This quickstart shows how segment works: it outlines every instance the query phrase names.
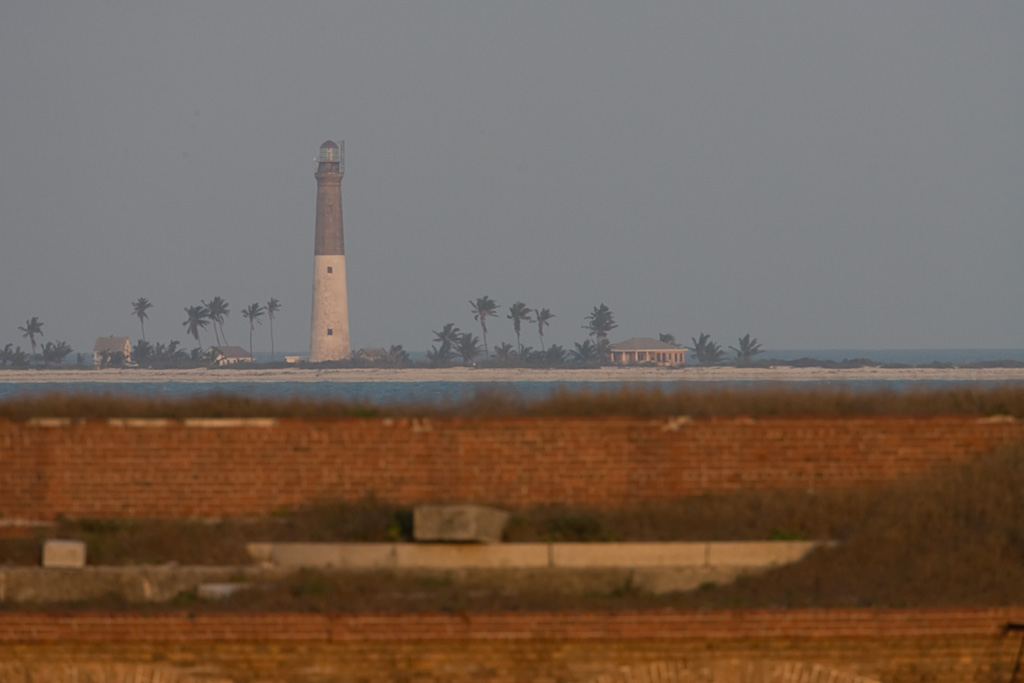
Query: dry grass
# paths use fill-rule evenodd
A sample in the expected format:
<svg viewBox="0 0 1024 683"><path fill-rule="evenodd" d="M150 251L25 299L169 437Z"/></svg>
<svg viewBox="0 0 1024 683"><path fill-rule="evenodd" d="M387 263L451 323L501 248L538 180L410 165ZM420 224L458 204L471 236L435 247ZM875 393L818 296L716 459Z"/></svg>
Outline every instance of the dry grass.
<svg viewBox="0 0 1024 683"><path fill-rule="evenodd" d="M51 394L0 401L0 419L22 421L39 417L68 417L82 419L101 419L115 417L157 418L271 417L317 419L396 416L535 417L588 417L621 416L652 417L686 415L697 417L794 417L801 416L842 417L882 415L917 416L956 415L978 416L1007 415L1024 418L1024 385L1011 383L995 386L960 386L948 389L923 388L906 390L805 387L786 383L746 388L641 386L591 391L558 391L545 398L529 399L512 392L486 388L477 392L469 399L459 402L374 405L366 402L320 401L309 399L270 399L221 394L175 400L118 395Z"/></svg>
<svg viewBox="0 0 1024 683"><path fill-rule="evenodd" d="M840 547L816 552L806 561L725 587L690 596L682 603L689 607L770 606L889 606L1002 605L1019 603L1024 590L1024 465L1024 443L1003 453L970 465L935 474L917 482L895 485L879 491Z"/></svg>

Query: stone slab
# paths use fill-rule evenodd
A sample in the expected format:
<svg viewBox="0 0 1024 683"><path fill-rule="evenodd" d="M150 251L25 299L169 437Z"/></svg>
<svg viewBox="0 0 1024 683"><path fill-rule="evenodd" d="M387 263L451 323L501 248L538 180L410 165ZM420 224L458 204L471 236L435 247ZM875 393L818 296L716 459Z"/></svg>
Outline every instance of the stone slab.
<svg viewBox="0 0 1024 683"><path fill-rule="evenodd" d="M86 545L83 541L69 540L61 540L51 539L43 543L42 566L48 568L83 568L86 563Z"/></svg>
<svg viewBox="0 0 1024 683"><path fill-rule="evenodd" d="M475 505L422 505L414 508L413 519L413 537L418 542L461 542L500 543L510 514L497 508Z"/></svg>
<svg viewBox="0 0 1024 683"><path fill-rule="evenodd" d="M562 543L552 544L552 566L559 568L603 568L626 567L687 567L704 566L706 562L706 544L698 542L688 543Z"/></svg>

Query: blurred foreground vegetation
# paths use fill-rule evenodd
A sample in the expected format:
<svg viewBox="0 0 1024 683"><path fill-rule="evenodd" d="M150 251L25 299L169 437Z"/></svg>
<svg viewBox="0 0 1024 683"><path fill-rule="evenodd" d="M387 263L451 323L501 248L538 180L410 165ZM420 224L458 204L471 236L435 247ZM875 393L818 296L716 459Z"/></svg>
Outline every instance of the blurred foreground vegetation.
<svg viewBox="0 0 1024 683"><path fill-rule="evenodd" d="M696 386L690 385L642 386L586 391L558 390L544 398L526 398L511 391L485 387L466 400L428 403L373 404L361 401L256 398L226 393L180 399L148 398L128 395L56 393L0 400L0 419L19 421L44 417L87 419L122 418L172 418L263 417L319 419L383 417L602 417L607 416L662 417L686 415L697 418L746 416L750 417L961 416L1010 416L1024 419L1024 384L1007 383L994 386L962 384L947 389L926 385L904 389L872 389L840 387L808 387L789 382L746 387Z"/></svg>

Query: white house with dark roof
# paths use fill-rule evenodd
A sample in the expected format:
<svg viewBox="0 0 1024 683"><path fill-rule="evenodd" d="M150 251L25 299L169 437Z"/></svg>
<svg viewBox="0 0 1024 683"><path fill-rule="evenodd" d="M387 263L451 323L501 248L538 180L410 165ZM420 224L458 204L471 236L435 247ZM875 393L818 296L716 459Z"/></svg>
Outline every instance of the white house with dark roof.
<svg viewBox="0 0 1024 683"><path fill-rule="evenodd" d="M117 353L123 354L123 360L128 363L131 359L131 343L129 337L119 337L112 336L108 337L101 337L96 340L93 351L93 365L104 365Z"/></svg>
<svg viewBox="0 0 1024 683"><path fill-rule="evenodd" d="M635 337L620 343L614 344L610 347L610 359L613 364L624 365L631 365L647 363L663 366L680 366L685 365L685 349L652 338L642 337Z"/></svg>

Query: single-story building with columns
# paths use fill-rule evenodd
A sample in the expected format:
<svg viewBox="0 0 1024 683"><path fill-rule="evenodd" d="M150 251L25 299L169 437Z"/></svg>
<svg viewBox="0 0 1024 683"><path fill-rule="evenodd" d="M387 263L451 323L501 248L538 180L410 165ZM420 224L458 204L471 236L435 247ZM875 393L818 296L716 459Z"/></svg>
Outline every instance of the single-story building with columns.
<svg viewBox="0 0 1024 683"><path fill-rule="evenodd" d="M663 366L680 366L685 365L685 349L651 338L639 337L629 339L621 343L613 344L610 348L610 359L613 364L624 365L647 363Z"/></svg>

